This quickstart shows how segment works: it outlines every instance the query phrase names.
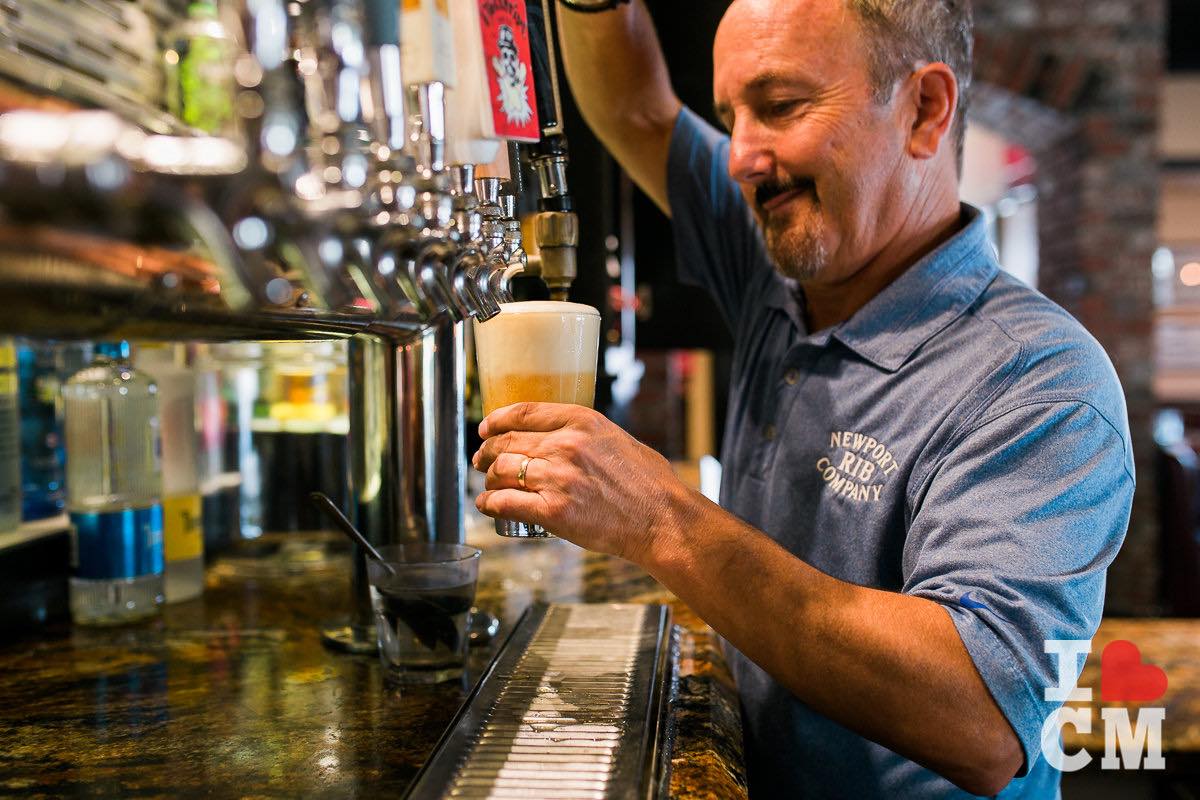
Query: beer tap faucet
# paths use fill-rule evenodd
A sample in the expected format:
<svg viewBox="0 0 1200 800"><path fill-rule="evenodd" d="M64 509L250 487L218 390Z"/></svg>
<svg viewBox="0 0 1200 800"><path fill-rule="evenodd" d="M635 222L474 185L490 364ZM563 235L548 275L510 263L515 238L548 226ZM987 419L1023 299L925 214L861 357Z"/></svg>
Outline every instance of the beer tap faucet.
<svg viewBox="0 0 1200 800"><path fill-rule="evenodd" d="M521 223L516 214L516 195L510 192L504 192L500 197L505 230L503 238L507 265L500 276L496 290L511 300L510 282L513 277L526 271L528 263L528 255L524 249Z"/></svg>
<svg viewBox="0 0 1200 800"><path fill-rule="evenodd" d="M539 147L542 153L533 159L540 190L539 211L534 218L533 230L538 252L536 258L528 258L528 272L539 275L547 286L553 299L565 300L577 272L577 250L579 238L579 223L566 182L566 168L565 137L559 135L542 141Z"/></svg>
<svg viewBox="0 0 1200 800"><path fill-rule="evenodd" d="M431 319L443 313L456 322L464 320L470 312L463 309L463 299L458 296L448 271L448 263L454 256L456 249L450 234L452 205L450 196L442 187L441 175L417 179L417 202L418 212L424 224L416 237L409 237L409 257L405 260L409 285L419 298L418 303L424 305L422 312Z"/></svg>
<svg viewBox="0 0 1200 800"><path fill-rule="evenodd" d="M476 193L483 218L483 250L487 257L488 274L487 278L491 293L502 302L512 302L513 298L510 285L512 277L525 271L528 258L523 247L520 221L516 217L516 197L511 191L511 183L497 178L482 178L476 180Z"/></svg>
<svg viewBox="0 0 1200 800"><path fill-rule="evenodd" d="M533 224L537 253L528 258L526 273L540 276L549 289L552 299L565 300L577 272L577 249L579 238L579 224L567 182L568 148L561 122L562 118L550 0L526 0L538 114L542 137L540 142L529 149L539 190L538 211Z"/></svg>
<svg viewBox="0 0 1200 800"><path fill-rule="evenodd" d="M481 247L493 269L497 269L504 256L504 228L499 197L501 178L486 177L475 180L475 191L481 217Z"/></svg>
<svg viewBox="0 0 1200 800"><path fill-rule="evenodd" d="M239 5L244 50L235 69L243 94L238 102L246 132L249 167L218 202L221 216L232 232L240 257L278 264L302 277L303 289L291 285L288 271L271 281L260 305L313 305L333 310L361 310L363 295L341 264L346 247L337 232L343 213L361 204L361 191L328 192L334 166L340 182L357 183L360 173L353 158L328 165L305 154L305 143L312 138L313 120L345 122L359 107L346 101L337 81L318 86L318 77L362 68L362 59L355 56L353 43L362 31L353 27L355 11L350 0L320 0L302 8L299 17L290 17L282 0L243 0ZM293 36L298 34L303 43L298 60L293 61ZM301 100L307 89L314 104L306 116ZM339 45L326 47L320 42L333 39L336 31Z"/></svg>
<svg viewBox="0 0 1200 800"><path fill-rule="evenodd" d="M501 179L494 177L481 177L475 179L474 186L479 212L482 218L481 231L483 251L490 257L499 257L502 250L505 228L503 223L500 202Z"/></svg>
<svg viewBox="0 0 1200 800"><path fill-rule="evenodd" d="M386 318L393 318L408 313L416 313L424 319L441 312L435 306L430 306L409 282L406 269L407 240L417 237L424 223L416 207L417 189L412 180L411 158L391 153L387 163L379 164L360 229L351 235L353 259L347 265L356 279L366 286L374 303ZM408 169L404 167L404 159L408 159Z"/></svg>
<svg viewBox="0 0 1200 800"><path fill-rule="evenodd" d="M468 199L466 190L474 168L463 164L448 169L444 162L445 142L444 87L438 81L410 87L408 93L412 116L409 143L414 156L415 176L412 181L417 193L417 216L421 223L419 229L411 226L389 235L389 243L405 252L406 274L400 277L423 314L431 317L444 312L456 321L470 317L487 319L499 312L498 305L480 278L482 257L475 244L478 213Z"/></svg>
<svg viewBox="0 0 1200 800"><path fill-rule="evenodd" d="M482 237L482 219L473 187L474 179L474 164L456 164L449 167L450 183L450 193L452 200L452 233L458 244L459 250L451 268L456 289L475 306L473 316L481 321L486 321L500 312L499 301L494 295L489 284L490 271L481 247Z"/></svg>

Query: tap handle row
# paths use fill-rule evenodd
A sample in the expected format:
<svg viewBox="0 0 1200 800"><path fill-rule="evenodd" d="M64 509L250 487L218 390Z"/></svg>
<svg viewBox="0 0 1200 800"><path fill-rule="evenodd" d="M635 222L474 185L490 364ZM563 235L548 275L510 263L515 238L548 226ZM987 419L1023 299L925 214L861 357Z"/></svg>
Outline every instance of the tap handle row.
<svg viewBox="0 0 1200 800"><path fill-rule="evenodd" d="M408 68L411 54L402 52L397 0L308 0L289 18L284 0L239 0L242 9L243 39L261 81L242 81L244 87L259 94L260 135L250 154L284 179L280 184L293 195L300 217L333 221L351 258L341 268L358 278L323 282L332 286L365 287L365 304L345 292L324 292L335 303L370 306L386 314L413 307L425 319L441 315L487 317L499 311L498 302L513 299L508 284L527 264L512 184L493 177L476 177L472 164L446 164L446 85L435 68L420 82L401 86L402 67ZM543 211L570 211L549 1L524 0L529 22L534 84L543 141L533 152ZM393 230L404 247L382 245L379 237ZM338 269L321 257L317 272ZM436 3L420 0L422 14L436 8ZM569 246L573 237L565 236L556 244ZM570 268L558 270L563 278L574 274Z"/></svg>

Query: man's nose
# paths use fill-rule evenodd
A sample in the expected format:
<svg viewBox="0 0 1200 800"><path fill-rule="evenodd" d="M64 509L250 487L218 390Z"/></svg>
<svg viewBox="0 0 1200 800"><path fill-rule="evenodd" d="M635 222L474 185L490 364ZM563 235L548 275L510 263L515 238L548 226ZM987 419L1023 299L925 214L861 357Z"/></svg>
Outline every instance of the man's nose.
<svg viewBox="0 0 1200 800"><path fill-rule="evenodd" d="M749 125L735 124L731 136L728 169L730 176L740 183L755 185L770 177L774 173L775 163L773 152Z"/></svg>

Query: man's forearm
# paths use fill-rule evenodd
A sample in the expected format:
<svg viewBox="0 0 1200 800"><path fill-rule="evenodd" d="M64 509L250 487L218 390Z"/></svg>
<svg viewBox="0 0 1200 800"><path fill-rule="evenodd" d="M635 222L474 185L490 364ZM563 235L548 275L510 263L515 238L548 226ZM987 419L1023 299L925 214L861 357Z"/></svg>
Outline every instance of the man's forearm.
<svg viewBox="0 0 1200 800"><path fill-rule="evenodd" d="M626 171L659 206L669 213L666 192L666 156L673 124L681 105L671 88L670 79L651 18L642 0L633 0L629 4L598 14L579 13L559 5L559 35L564 65L570 87L585 120Z"/></svg>
<svg viewBox="0 0 1200 800"><path fill-rule="evenodd" d="M1016 773L1022 758L1017 738L977 672L947 612L930 600L856 586L830 577L793 556L766 536L693 493L674 505L680 514L657 532L640 561L729 642L817 712L941 774L968 791L986 795L998 790Z"/></svg>

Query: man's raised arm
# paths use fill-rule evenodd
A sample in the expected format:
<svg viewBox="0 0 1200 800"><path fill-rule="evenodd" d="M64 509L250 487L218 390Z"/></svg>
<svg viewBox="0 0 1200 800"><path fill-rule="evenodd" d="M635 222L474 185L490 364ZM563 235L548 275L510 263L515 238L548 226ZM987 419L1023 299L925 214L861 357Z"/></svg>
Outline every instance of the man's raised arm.
<svg viewBox="0 0 1200 800"><path fill-rule="evenodd" d="M559 4L559 29L564 65L573 94L587 123L634 181L669 215L667 188L667 160L672 130L682 104L674 93L652 21L642 0L634 0L614 10L595 14L575 12Z"/></svg>

